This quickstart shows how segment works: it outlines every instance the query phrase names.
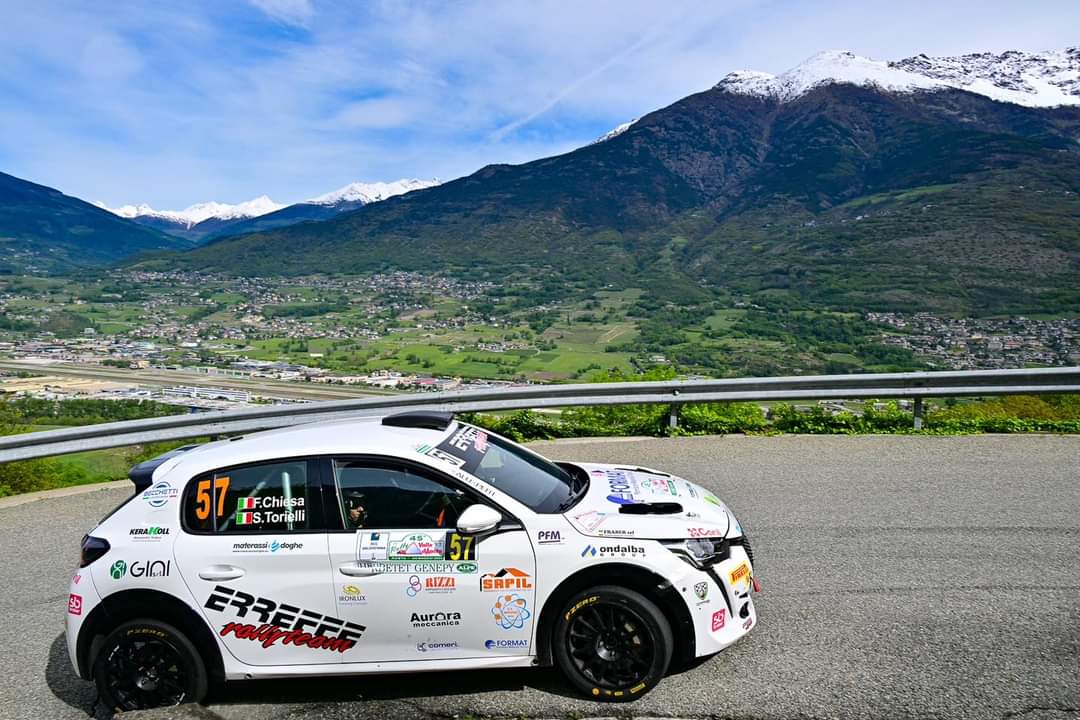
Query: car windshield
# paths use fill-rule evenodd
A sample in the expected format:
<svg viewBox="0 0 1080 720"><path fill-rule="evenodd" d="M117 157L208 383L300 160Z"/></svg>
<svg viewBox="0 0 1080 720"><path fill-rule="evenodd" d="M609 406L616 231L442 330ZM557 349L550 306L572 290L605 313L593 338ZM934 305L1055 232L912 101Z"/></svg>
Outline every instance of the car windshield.
<svg viewBox="0 0 1080 720"><path fill-rule="evenodd" d="M555 513L563 511L579 490L573 477L557 465L511 442L475 427L462 423L437 449L455 457L458 464L465 470L539 513Z"/></svg>

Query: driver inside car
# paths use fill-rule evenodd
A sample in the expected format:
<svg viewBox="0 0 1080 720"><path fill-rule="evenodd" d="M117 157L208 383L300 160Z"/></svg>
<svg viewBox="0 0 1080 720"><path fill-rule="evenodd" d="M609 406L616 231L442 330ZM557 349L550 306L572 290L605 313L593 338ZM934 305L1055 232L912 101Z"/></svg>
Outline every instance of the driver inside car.
<svg viewBox="0 0 1080 720"><path fill-rule="evenodd" d="M367 513L363 505L364 499L364 494L357 492L346 493L344 498L348 519L351 524L354 528L363 528Z"/></svg>

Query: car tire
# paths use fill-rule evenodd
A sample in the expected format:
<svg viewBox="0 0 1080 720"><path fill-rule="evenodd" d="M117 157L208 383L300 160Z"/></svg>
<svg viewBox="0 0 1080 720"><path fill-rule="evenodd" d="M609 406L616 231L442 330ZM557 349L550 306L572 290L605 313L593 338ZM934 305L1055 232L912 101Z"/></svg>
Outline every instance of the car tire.
<svg viewBox="0 0 1080 720"><path fill-rule="evenodd" d="M560 610L553 627L552 640L556 664L575 687L594 700L609 702L625 702L637 699L657 685L667 671L673 652L673 637L669 622L656 604L640 593L620 586L604 585L590 588L574 594Z"/></svg>
<svg viewBox="0 0 1080 720"><path fill-rule="evenodd" d="M208 677L204 662L193 644L183 633L171 625L153 619L140 619L123 623L106 636L94 660L93 674L102 702L113 711L126 711L202 702L208 691Z"/></svg>

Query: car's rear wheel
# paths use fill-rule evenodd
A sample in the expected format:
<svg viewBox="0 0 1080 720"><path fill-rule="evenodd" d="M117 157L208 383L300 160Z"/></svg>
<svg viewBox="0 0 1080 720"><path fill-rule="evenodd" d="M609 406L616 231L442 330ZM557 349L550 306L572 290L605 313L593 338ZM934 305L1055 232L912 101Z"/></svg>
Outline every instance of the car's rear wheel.
<svg viewBox="0 0 1080 720"><path fill-rule="evenodd" d="M631 701L641 696L657 684L667 671L673 651L673 638L669 622L656 604L638 592L619 586L605 585L587 589L571 597L562 610L553 627L553 646L556 662L570 683L595 700L613 702Z"/></svg>
<svg viewBox="0 0 1080 720"><path fill-rule="evenodd" d="M114 711L138 710L202 701L207 693L208 681L205 666L196 649L184 634L172 626L155 620L144 619L127 622L119 626L106 637L94 661L94 676L102 701Z"/></svg>

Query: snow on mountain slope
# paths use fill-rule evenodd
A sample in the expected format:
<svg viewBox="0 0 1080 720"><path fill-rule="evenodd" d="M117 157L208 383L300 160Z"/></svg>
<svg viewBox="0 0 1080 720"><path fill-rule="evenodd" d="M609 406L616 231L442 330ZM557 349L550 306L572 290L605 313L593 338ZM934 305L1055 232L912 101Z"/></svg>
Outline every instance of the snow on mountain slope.
<svg viewBox="0 0 1080 720"><path fill-rule="evenodd" d="M190 229L194 225L212 218L223 220L229 220L256 217L276 211L287 206L273 201L265 194L251 200L233 205L214 202L199 203L179 211L157 210L145 204L133 205L125 205L118 208L111 208L99 201L94 204L119 216L130 219L141 217L153 217L181 224Z"/></svg>
<svg viewBox="0 0 1080 720"><path fill-rule="evenodd" d="M440 184L439 180L400 179L392 182L378 182L372 183L354 182L339 189L304 201L311 204L332 205L348 202L358 202L365 204L376 202L398 195L417 190L435 186Z"/></svg>
<svg viewBox="0 0 1080 720"><path fill-rule="evenodd" d="M738 71L725 76L715 87L729 92L775 98L782 102L791 101L819 85L839 83L873 86L892 92L931 91L952 88L980 94L995 100L1033 107L1051 107L1063 105L1080 105L1080 46L1066 50L1038 53L1010 51L999 54L981 53L950 57L931 57L920 55L897 61L877 61L845 51L828 51L815 55L796 67L778 76L756 71Z"/></svg>
<svg viewBox="0 0 1080 720"><path fill-rule="evenodd" d="M621 134L630 128L640 118L634 118L629 121L619 125L595 140L592 144L604 142Z"/></svg>

